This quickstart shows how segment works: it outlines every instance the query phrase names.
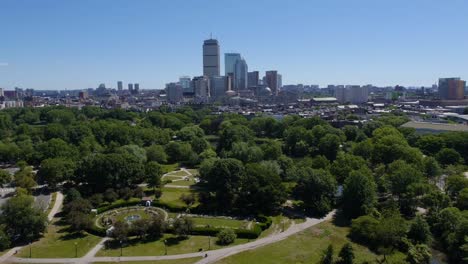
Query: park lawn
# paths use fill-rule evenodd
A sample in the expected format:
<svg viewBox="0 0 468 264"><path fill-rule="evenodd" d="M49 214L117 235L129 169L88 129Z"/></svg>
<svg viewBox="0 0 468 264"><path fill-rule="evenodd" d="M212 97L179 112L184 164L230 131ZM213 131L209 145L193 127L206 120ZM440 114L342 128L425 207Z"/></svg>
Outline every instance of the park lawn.
<svg viewBox="0 0 468 264"><path fill-rule="evenodd" d="M244 243L249 241L246 239L237 239L233 244L226 246L221 246L216 244L216 237L200 236L191 236L185 239L179 238L171 234L165 234L163 238L155 241L151 241L147 242L138 240L130 241L129 244L123 247L122 252L123 256L156 256L165 254L164 244L163 240L167 240L167 254L172 255L190 253L199 252L199 249L206 250L209 248L208 244L210 241L210 249L212 250ZM113 257L120 256L120 248L107 249L101 249L95 256L106 256Z"/></svg>
<svg viewBox="0 0 468 264"><path fill-rule="evenodd" d="M198 176L199 175L199 171L196 169L187 169L187 171L188 171L194 176Z"/></svg>
<svg viewBox="0 0 468 264"><path fill-rule="evenodd" d="M47 229L47 233L45 233L43 238L33 243L31 249L33 258L71 258L75 257L75 243L77 243L77 249L78 257L83 256L99 242L102 238L86 233L80 234L72 234L67 231L68 226L61 225L57 225L57 219L55 219L54 223L49 225ZM30 246L26 246L18 253L18 257L29 257L30 251Z"/></svg>
<svg viewBox="0 0 468 264"><path fill-rule="evenodd" d="M177 163L173 163L175 164L161 164L163 174L164 173L166 173L174 171L178 169L179 168L179 164Z"/></svg>
<svg viewBox="0 0 468 264"><path fill-rule="evenodd" d="M188 188L162 188L162 194L159 200L163 203L167 204L181 207L185 207L187 205L182 201L180 199L181 195L184 194L189 194L194 192ZM194 203L196 204L192 206L195 206L199 203Z"/></svg>
<svg viewBox="0 0 468 264"><path fill-rule="evenodd" d="M349 227L339 227L330 222L324 222L278 242L262 247L230 256L217 262L221 264L248 263L264 264L301 263L306 263L315 264L319 262L323 252L331 243L334 247L335 256L336 258L342 246L347 242L351 242L353 247L356 258L354 263L362 263L366 261L372 262L376 260L377 255L364 246L353 243L346 237L349 232ZM397 253L387 258L397 261L404 260L403 254Z"/></svg>
<svg viewBox="0 0 468 264"><path fill-rule="evenodd" d="M194 220L194 224L197 226L207 226L229 228L237 229L242 228L247 228L250 222L251 221L228 219L219 218L199 217L189 217Z"/></svg>
<svg viewBox="0 0 468 264"><path fill-rule="evenodd" d="M194 180L190 179L190 180L186 181L188 180L183 180L173 181L170 183L169 183L165 185L180 186L191 186L195 184L196 184Z"/></svg>
<svg viewBox="0 0 468 264"><path fill-rule="evenodd" d="M201 257L195 257L191 258L177 259L171 260L145 261L127 261L129 262L123 261L122 261L118 263L129 264L148 264L152 263L159 264L190 264L195 263L203 258ZM92 264L108 264L111 262L95 262Z"/></svg>
<svg viewBox="0 0 468 264"><path fill-rule="evenodd" d="M173 181L176 180L180 180L184 178L180 176L176 176L168 175L166 177L165 175L162 179L163 181L165 180L169 180Z"/></svg>
<svg viewBox="0 0 468 264"><path fill-rule="evenodd" d="M189 174L184 171L173 171L169 173L168 172L168 176L189 176Z"/></svg>
<svg viewBox="0 0 468 264"><path fill-rule="evenodd" d="M292 223L296 224L304 221L304 219L293 219L280 215L276 216L272 216L272 223L270 227L263 232L261 233L260 238L261 238L277 233L281 232L283 229L286 230L290 227Z"/></svg>

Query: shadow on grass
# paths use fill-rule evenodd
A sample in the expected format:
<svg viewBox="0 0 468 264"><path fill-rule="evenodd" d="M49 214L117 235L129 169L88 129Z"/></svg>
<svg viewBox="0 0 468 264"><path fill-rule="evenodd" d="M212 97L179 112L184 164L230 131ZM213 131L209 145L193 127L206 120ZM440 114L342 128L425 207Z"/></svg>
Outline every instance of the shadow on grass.
<svg viewBox="0 0 468 264"><path fill-rule="evenodd" d="M64 241L68 240L79 239L86 237L86 234L82 232L76 232L72 233L69 233L65 235L60 237L60 240L64 240Z"/></svg>

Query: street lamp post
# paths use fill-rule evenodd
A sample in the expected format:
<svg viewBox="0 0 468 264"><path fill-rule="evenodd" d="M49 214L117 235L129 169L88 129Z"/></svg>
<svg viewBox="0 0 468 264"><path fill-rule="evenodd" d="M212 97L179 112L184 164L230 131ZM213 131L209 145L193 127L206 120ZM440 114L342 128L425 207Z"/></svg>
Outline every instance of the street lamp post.
<svg viewBox="0 0 468 264"><path fill-rule="evenodd" d="M29 251L30 255L29 253L29 258L32 258L32 244L33 243L29 242Z"/></svg>
<svg viewBox="0 0 468 264"><path fill-rule="evenodd" d="M211 248L211 246L210 239L211 241L211 236L209 236L208 239L208 250L212 249Z"/></svg>
<svg viewBox="0 0 468 264"><path fill-rule="evenodd" d="M75 258L77 258L77 242L74 243L75 247Z"/></svg>
<svg viewBox="0 0 468 264"><path fill-rule="evenodd" d="M120 256L122 256L123 255L122 250L122 240L120 240Z"/></svg>
<svg viewBox="0 0 468 264"><path fill-rule="evenodd" d="M165 255L167 255L167 240L164 240L165 251Z"/></svg>

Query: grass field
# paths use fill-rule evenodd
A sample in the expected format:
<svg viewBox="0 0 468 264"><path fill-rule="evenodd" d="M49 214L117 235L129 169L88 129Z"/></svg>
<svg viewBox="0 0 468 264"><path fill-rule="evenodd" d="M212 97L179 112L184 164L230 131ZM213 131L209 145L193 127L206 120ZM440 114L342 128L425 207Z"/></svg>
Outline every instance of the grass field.
<svg viewBox="0 0 468 264"><path fill-rule="evenodd" d="M191 264L196 262L203 258L201 257L196 257L194 258L179 259L173 260L169 260L149 261L142 261L125 262L120 262L118 263L129 264L153 264L151 263L158 264ZM95 262L92 264L109 264L109 262Z"/></svg>
<svg viewBox="0 0 468 264"><path fill-rule="evenodd" d="M169 176L166 176L162 179L165 180L170 180L174 181L175 180L179 180L183 178L179 176L173 176L167 175Z"/></svg>
<svg viewBox="0 0 468 264"><path fill-rule="evenodd" d="M157 241L143 242L136 240L128 242L130 244L122 248L123 256L140 256L161 255L165 255L164 246L164 240L167 240L167 254L170 255L198 252L200 249L205 250L222 248L222 246L216 245L216 237L200 236L191 236L185 239L181 239L171 234L166 234L164 237ZM98 252L96 256L120 256L120 248L115 248L111 249L103 249ZM236 239L235 243L231 244L230 246L248 242L248 239ZM207 245L210 241L210 246Z"/></svg>
<svg viewBox="0 0 468 264"><path fill-rule="evenodd" d="M244 252L230 256L217 262L223 264L252 263L260 264L305 263L318 264L323 252L331 243L334 247L335 256L337 256L340 249L346 242L350 242L346 236L349 232L349 227L339 227L330 222L325 222L289 237L284 240L253 250ZM365 247L352 243L356 258L354 263L361 263L365 261L375 261L376 255ZM388 257L396 261L403 259L403 254L399 253Z"/></svg>
<svg viewBox="0 0 468 264"><path fill-rule="evenodd" d="M170 183L166 184L167 187L167 185L171 186L169 185L178 186L191 186L195 184L195 181L192 179L188 180L189 181L185 180L182 180L174 181Z"/></svg>
<svg viewBox="0 0 468 264"><path fill-rule="evenodd" d="M304 219L291 219L281 215L277 215L279 216L273 216L272 219L272 225L267 229L261 233L260 238L268 236L275 233L278 233L289 228L293 222L297 224L300 223L304 221Z"/></svg>
<svg viewBox="0 0 468 264"><path fill-rule="evenodd" d="M161 165L163 173L166 173L177 170L179 168L179 164L177 163L173 163L175 164L163 164Z"/></svg>
<svg viewBox="0 0 468 264"><path fill-rule="evenodd" d="M162 194L160 198L160 201L164 203L173 205L178 206L187 206L180 199L181 195L184 194L188 194L193 193L193 191L187 188L162 188ZM197 204L196 202L194 206L198 205Z"/></svg>
<svg viewBox="0 0 468 264"><path fill-rule="evenodd" d="M173 171L169 173L168 176L189 176L189 174L184 171Z"/></svg>
<svg viewBox="0 0 468 264"><path fill-rule="evenodd" d="M199 175L199 171L196 169L187 169L187 171L188 171L194 176L198 176Z"/></svg>
<svg viewBox="0 0 468 264"><path fill-rule="evenodd" d="M67 226L55 225L56 221L52 224L47 227L47 233L45 233L43 238L31 244L32 258L70 258L75 257L75 243L77 243L77 249L78 257L84 256L87 252L99 242L101 238L87 233L80 235L67 233ZM30 246L26 246L18 253L18 257L29 257L30 251Z"/></svg>
<svg viewBox="0 0 468 264"><path fill-rule="evenodd" d="M221 227L237 229L240 228L247 228L250 222L249 221L237 220L226 219L218 218L208 218L196 217L192 217L190 218L194 220L194 224L197 226L206 226L208 225L214 227Z"/></svg>

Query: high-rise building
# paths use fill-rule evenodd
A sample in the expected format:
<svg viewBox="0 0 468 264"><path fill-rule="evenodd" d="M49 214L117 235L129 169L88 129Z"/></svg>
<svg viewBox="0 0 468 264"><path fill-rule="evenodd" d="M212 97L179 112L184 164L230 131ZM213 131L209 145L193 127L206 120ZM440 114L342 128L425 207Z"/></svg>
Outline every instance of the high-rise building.
<svg viewBox="0 0 468 264"><path fill-rule="evenodd" d="M225 53L225 62L224 60L225 66L225 75L228 76L229 74L233 74L234 72L236 61L241 59L241 55L238 53Z"/></svg>
<svg viewBox="0 0 468 264"><path fill-rule="evenodd" d="M139 92L140 86L139 88L139 83L135 83L134 86L134 94L138 94Z"/></svg>
<svg viewBox="0 0 468 264"><path fill-rule="evenodd" d="M259 72L257 71L251 71L253 72L248 72L248 88L251 89L255 88L255 87L259 86Z"/></svg>
<svg viewBox="0 0 468 264"><path fill-rule="evenodd" d="M205 40L203 46L203 75L209 77L216 76L220 76L220 48L217 40L215 39L208 39L210 40Z"/></svg>
<svg viewBox="0 0 468 264"><path fill-rule="evenodd" d="M271 89L272 95L278 95L278 93L281 87L282 79L281 75L279 75L277 71L266 71L265 77L264 84Z"/></svg>
<svg viewBox="0 0 468 264"><path fill-rule="evenodd" d="M117 87L118 91L122 91L123 89L123 82L122 81L118 81L117 83Z"/></svg>
<svg viewBox="0 0 468 264"><path fill-rule="evenodd" d="M192 81L193 83L194 90L195 96L197 102L205 102L209 99L210 95L210 81L208 77L206 76L200 76L198 77L194 77Z"/></svg>
<svg viewBox="0 0 468 264"><path fill-rule="evenodd" d="M226 95L226 91L230 90L230 85L229 76L215 76L210 78L210 90L211 88L210 95L215 99L217 99Z"/></svg>
<svg viewBox="0 0 468 264"><path fill-rule="evenodd" d="M439 87L438 85L440 99L445 100L463 100L464 98L465 87L466 83L465 81L460 79L461 78L440 78L439 81Z"/></svg>
<svg viewBox="0 0 468 264"><path fill-rule="evenodd" d="M368 101L369 90L369 86L349 85L345 86L339 85L334 88L334 94L336 98L339 103L345 103L360 104L364 103Z"/></svg>
<svg viewBox="0 0 468 264"><path fill-rule="evenodd" d="M166 84L166 97L168 102L173 104L181 102L183 99L183 90L182 86L178 83L170 83Z"/></svg>
<svg viewBox="0 0 468 264"><path fill-rule="evenodd" d="M191 84L190 86L191 80L190 76L182 76L179 78L179 82L184 92L194 92L192 91L191 90Z"/></svg>
<svg viewBox="0 0 468 264"><path fill-rule="evenodd" d="M134 87L132 83L129 83L128 85L128 89L130 92L131 94L133 91Z"/></svg>
<svg viewBox="0 0 468 264"><path fill-rule="evenodd" d="M234 69L234 75L233 73L234 81L233 79L234 85L234 89L235 91L246 90L248 86L247 87L248 75L248 68L247 64L245 60L241 58L236 61Z"/></svg>

